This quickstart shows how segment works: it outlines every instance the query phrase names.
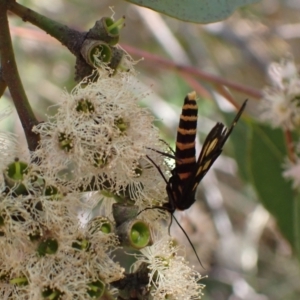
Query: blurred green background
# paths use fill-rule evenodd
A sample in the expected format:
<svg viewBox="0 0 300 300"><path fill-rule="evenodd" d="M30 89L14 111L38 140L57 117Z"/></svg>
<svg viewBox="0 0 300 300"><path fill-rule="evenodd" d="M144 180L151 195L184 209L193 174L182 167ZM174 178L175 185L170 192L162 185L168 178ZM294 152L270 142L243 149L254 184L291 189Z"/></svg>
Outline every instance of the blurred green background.
<svg viewBox="0 0 300 300"><path fill-rule="evenodd" d="M226 21L205 25L186 23L122 1L35 0L18 2L46 16L80 31L88 31L101 16L113 16L117 19L125 15L126 25L121 34L120 43L136 61L144 57L136 66L140 86L145 90L152 90L147 99L141 99L141 104L149 108L155 116L163 138L173 147L183 98L192 89L199 94L198 147L217 120L229 124L233 117L234 108L222 95L229 93L238 107L246 97L250 99L243 119L256 119L258 115L259 92L268 82L268 67L271 62L276 61L289 52L293 54L297 63L300 59L300 0L267 0L238 10ZM298 262L292 258L290 246L278 230L274 219L262 206L253 187L238 168L243 169L242 151L247 151L242 129L248 125L243 121L237 125L232 138L225 147L224 152L199 186L196 203L188 211L176 215L191 238L206 269L199 267L195 256L182 233L174 224L171 233L180 243L185 244L187 257L203 275L209 275L202 281L206 286L203 299L234 300L300 299L300 278ZM58 102L63 89L70 91L74 86L74 70L75 58L55 40L37 28L11 14L10 23L16 57L21 77L29 99L39 120L43 121L45 113L52 113L47 107ZM15 113L1 124L1 128L23 134ZM203 72L238 85L237 88L224 89L210 79L203 80ZM0 103L0 110L11 103L8 90ZM200 74L188 74L188 66L199 69ZM272 184L266 179L265 185L272 189ZM241 92L246 87L254 92ZM179 66L184 66L184 73ZM286 201L293 201L287 196Z"/></svg>

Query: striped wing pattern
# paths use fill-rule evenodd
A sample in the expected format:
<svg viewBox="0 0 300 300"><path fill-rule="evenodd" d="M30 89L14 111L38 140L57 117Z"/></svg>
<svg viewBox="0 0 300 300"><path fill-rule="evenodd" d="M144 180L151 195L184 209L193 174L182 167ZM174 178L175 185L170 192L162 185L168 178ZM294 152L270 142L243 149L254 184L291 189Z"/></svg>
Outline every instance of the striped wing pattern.
<svg viewBox="0 0 300 300"><path fill-rule="evenodd" d="M196 100L196 93L192 92L185 97L179 124L177 131L176 146L175 155L176 159L176 163L175 170L179 177L182 184L190 179L191 171L196 167L196 158L195 141L197 129L198 108Z"/></svg>
<svg viewBox="0 0 300 300"><path fill-rule="evenodd" d="M195 141L197 126L197 122L198 108L196 100L196 93L192 92L187 95L184 101L177 134L175 155L176 159L176 163L175 167L172 171L172 175L169 180L167 187L167 191L169 198L169 202L166 207L173 213L176 209L183 210L188 209L195 201L195 193L198 185L212 165L222 152L223 147L245 108L247 99L243 104L234 119L230 127L228 129L223 123L217 123L210 131L205 140L197 161L195 155Z"/></svg>

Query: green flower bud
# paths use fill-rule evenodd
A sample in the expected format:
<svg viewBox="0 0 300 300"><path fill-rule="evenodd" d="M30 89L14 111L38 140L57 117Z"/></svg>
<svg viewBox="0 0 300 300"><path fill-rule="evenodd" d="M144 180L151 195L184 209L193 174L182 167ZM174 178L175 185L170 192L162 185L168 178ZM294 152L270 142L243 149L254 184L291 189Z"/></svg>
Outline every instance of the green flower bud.
<svg viewBox="0 0 300 300"><path fill-rule="evenodd" d="M101 67L102 63L106 63L110 62L112 57L112 53L111 49L109 45L102 41L97 40L93 40L87 39L83 44L81 49L81 53L83 57L88 64L93 67Z"/></svg>
<svg viewBox="0 0 300 300"><path fill-rule="evenodd" d="M142 220L134 219L136 220L132 220L122 223L117 229L117 233L121 242L123 246L127 246L136 249L141 249L147 246L152 243L152 240L149 225L143 221Z"/></svg>
<svg viewBox="0 0 300 300"><path fill-rule="evenodd" d="M93 234L100 231L107 234L112 232L114 229L114 227L112 223L108 218L100 216L98 216L88 222L87 226L89 234Z"/></svg>
<svg viewBox="0 0 300 300"><path fill-rule="evenodd" d="M40 256L44 256L47 254L54 254L57 252L58 248L58 242L56 239L52 238L50 238L43 240L39 245L37 251Z"/></svg>
<svg viewBox="0 0 300 300"><path fill-rule="evenodd" d="M63 299L62 294L63 296L63 293L57 289L48 287L45 287L42 293L42 297L43 299L52 300L58 300Z"/></svg>
<svg viewBox="0 0 300 300"><path fill-rule="evenodd" d="M72 243L72 247L76 249L81 250L88 251L90 249L91 243L86 239L78 239L78 240Z"/></svg>
<svg viewBox="0 0 300 300"><path fill-rule="evenodd" d="M98 299L103 296L103 295L105 291L105 283L99 280L92 282L88 284L88 290L87 292L90 297L96 299Z"/></svg>
<svg viewBox="0 0 300 300"><path fill-rule="evenodd" d="M16 195L24 195L28 194L26 186L22 183L23 178L24 180L24 175L28 173L28 164L24 162L22 162L17 159L13 163L9 164L4 175L6 184L9 188L13 188Z"/></svg>

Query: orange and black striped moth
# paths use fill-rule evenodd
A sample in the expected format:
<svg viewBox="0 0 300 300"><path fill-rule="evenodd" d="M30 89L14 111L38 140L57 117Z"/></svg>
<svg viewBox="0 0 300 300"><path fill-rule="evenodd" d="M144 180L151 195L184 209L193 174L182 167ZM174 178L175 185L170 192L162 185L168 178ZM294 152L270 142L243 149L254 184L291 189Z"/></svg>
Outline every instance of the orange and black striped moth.
<svg viewBox="0 0 300 300"><path fill-rule="evenodd" d="M158 170L166 182L166 187L168 198L168 202L164 203L162 207L152 207L169 211L186 236L194 251L200 264L202 265L200 260L194 247L188 236L182 227L173 215L176 209L181 210L187 210L195 201L195 195L197 187L212 165L222 152L224 145L237 123L246 106L247 99L242 105L229 128L219 122L210 130L204 142L198 159L196 161L196 153L195 142L197 127L198 109L195 92L191 92L185 97L183 106L177 131L176 145L176 149L174 153L175 167L171 172L171 177L167 180L161 170L149 156L148 158ZM169 153L164 155L170 157ZM157 152L164 154L158 151Z"/></svg>
<svg viewBox="0 0 300 300"><path fill-rule="evenodd" d="M176 209L181 210L187 210L195 201L195 194L197 187L214 162L222 152L224 145L239 119L246 105L247 99L243 104L234 119L229 129L223 124L219 122L211 129L204 142L199 156L196 162L195 136L196 137L198 109L195 92L191 92L185 97L177 133L175 156L176 163L174 168L171 172L172 175L167 184L167 192L169 200L164 206L169 212L173 213Z"/></svg>

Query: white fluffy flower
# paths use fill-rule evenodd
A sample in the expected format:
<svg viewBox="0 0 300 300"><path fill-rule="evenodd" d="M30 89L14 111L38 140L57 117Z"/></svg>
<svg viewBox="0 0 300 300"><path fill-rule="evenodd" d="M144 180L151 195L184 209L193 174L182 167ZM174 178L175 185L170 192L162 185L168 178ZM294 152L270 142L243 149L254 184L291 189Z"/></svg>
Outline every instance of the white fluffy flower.
<svg viewBox="0 0 300 300"><path fill-rule="evenodd" d="M260 103L261 116L259 117L264 121L269 122L274 127L279 127L285 129L292 130L300 125L300 107L299 103L300 95L300 77L292 57L288 57L280 62L280 64L274 63L270 66L269 71L273 86L265 88L263 92L263 97Z"/></svg>
<svg viewBox="0 0 300 300"><path fill-rule="evenodd" d="M141 250L142 255L137 255L138 260L133 267L136 270L141 263L147 263L149 271L149 282L148 286L151 294L155 299L182 299L180 300L200 299L202 295L202 290L205 286L199 283L201 275L193 269L189 267L187 261L182 257L177 254L178 248L174 246L172 241L165 237L158 241L153 245L145 248Z"/></svg>
<svg viewBox="0 0 300 300"><path fill-rule="evenodd" d="M300 159L297 159L297 161L295 163L289 162L285 165L285 171L283 172L283 176L288 179L292 180L293 184L293 187L299 189L300 187Z"/></svg>
<svg viewBox="0 0 300 300"><path fill-rule="evenodd" d="M23 299L20 295L24 295L24 299L41 299L42 291L53 289L53 293L61 293L67 299L87 299L88 284L99 280L107 284L123 277L124 269L112 259L111 252L119 247L118 237L113 233L105 233L99 230L90 231L87 226L82 228L78 226L78 217L76 210L80 207L79 194L63 195L61 199L50 196L20 196L16 198L9 194L0 199L1 235L0 246L0 274L7 282L0 286L0 293L1 299L5 299L5 293L12 293L11 299ZM42 255L41 245L47 238L57 242L58 248L50 254ZM20 284L21 280L27 284Z"/></svg>
<svg viewBox="0 0 300 300"><path fill-rule="evenodd" d="M100 281L100 289L111 292L109 284L124 277L124 270L116 260L112 253L120 247L120 240L114 232L114 223L110 222L113 201L121 201L135 205L140 218L151 224L151 231L166 237L167 231L161 221L169 216L168 212L158 209L166 199L166 182L162 179L163 174L168 174L162 153L166 147L159 139L158 131L153 125L153 116L145 109L140 107L137 102L147 95L136 90L136 81L133 70L129 67L129 72L119 72L113 76L110 70L100 70L91 78L86 78L69 93L65 92L58 106L57 113L53 116L48 116L46 121L35 126L33 131L40 136L39 148L30 154L32 159L26 159L21 171L21 162L17 161L11 167L16 174L12 186L3 181L7 193L0 194L0 276L5 283L0 287L0 298L25 299L39 299L43 297L69 299L86 299ZM185 259L177 255L177 250L167 237L157 241L153 239L153 246L142 249L136 265L145 262L149 267L149 292L156 299L201 299L203 285L198 283L202 276L187 265ZM95 207L102 206L99 210L111 225L111 231L102 229L97 222ZM9 152L3 145L0 135L0 149L7 152L4 156L6 161L0 163L0 172L16 151ZM299 87L295 84L293 92ZM145 209L153 206L157 209Z"/></svg>
<svg viewBox="0 0 300 300"><path fill-rule="evenodd" d="M51 178L59 177L72 189L92 185L97 189L104 187L116 192L123 191L129 186L133 196L137 193L133 190L138 190L140 184L140 174L139 170L147 152L147 147L157 148L160 144L158 131L152 124L153 118L149 112L139 106L137 101L146 95L139 92L136 96L132 90L134 90L134 80L131 73L120 73L113 77L107 71L99 71L97 82L91 82L87 79L77 85L71 94L65 93L55 117L49 117L47 122L39 124L34 131L40 134L41 138L40 146L33 156L40 161L39 168L44 172L44 176ZM163 157L156 155L158 165L162 165ZM156 169L154 178L159 176Z"/></svg>

